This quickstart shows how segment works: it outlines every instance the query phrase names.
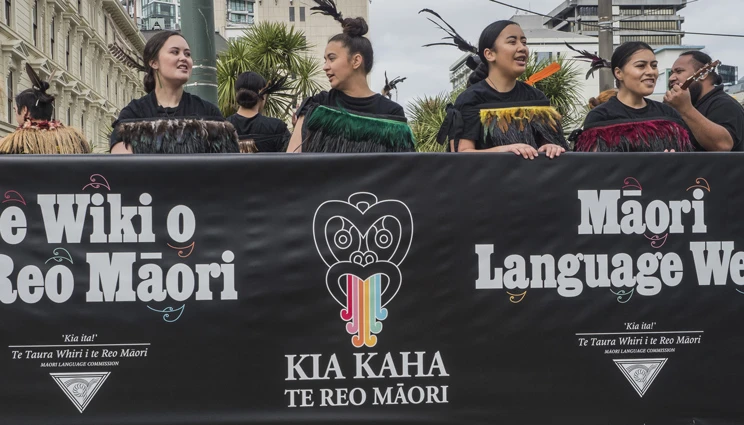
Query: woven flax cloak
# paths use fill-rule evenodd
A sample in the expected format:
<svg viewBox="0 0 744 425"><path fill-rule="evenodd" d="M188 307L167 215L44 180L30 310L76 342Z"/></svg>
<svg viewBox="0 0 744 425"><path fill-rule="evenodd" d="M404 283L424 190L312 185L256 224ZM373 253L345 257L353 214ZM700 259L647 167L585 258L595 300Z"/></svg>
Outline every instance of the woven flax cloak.
<svg viewBox="0 0 744 425"><path fill-rule="evenodd" d="M28 119L17 130L0 140L0 154L85 154L91 152L91 147L82 133L71 127L67 127L55 120L49 121Z"/></svg>
<svg viewBox="0 0 744 425"><path fill-rule="evenodd" d="M688 131L681 125L675 121L661 117L656 117L652 119L614 120L595 123L585 128L578 136L574 150L582 152L662 152L666 150L674 150L678 152L687 152L693 150Z"/></svg>
<svg viewBox="0 0 744 425"><path fill-rule="evenodd" d="M231 123L217 117L206 119L194 117L158 117L160 118L122 120L117 127L117 140L131 146L134 153L190 154L195 153L236 153L240 152L237 133Z"/></svg>
<svg viewBox="0 0 744 425"><path fill-rule="evenodd" d="M324 105L317 105L311 108L306 115L302 131L303 137L302 152L344 153L399 152L415 152L415 140L413 134L404 117L388 115L378 115L364 114Z"/></svg>

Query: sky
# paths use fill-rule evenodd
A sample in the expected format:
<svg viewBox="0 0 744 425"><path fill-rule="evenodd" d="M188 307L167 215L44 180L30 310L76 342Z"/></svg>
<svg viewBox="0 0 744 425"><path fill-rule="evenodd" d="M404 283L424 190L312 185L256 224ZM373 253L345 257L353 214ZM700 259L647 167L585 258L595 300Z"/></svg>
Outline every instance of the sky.
<svg viewBox="0 0 744 425"><path fill-rule="evenodd" d="M463 53L453 47L446 46L420 47L425 44L439 41L445 34L417 12L424 8L429 8L439 13L465 38L476 46L481 30L493 21L510 18L517 10L484 0L371 0L370 11L370 32L375 54L375 62L371 78L373 90L380 90L384 84L384 71L388 72L388 77L404 76L408 79L398 86L397 101L405 107L407 103L417 97L430 96L451 90L448 69ZM744 34L741 16L744 11L744 0L696 0L679 12L685 19L681 27L685 31L711 33ZM744 38L685 35L682 42L687 45L704 45L706 53L725 64L739 67L739 78L744 72ZM564 0L501 0L538 13L548 14Z"/></svg>

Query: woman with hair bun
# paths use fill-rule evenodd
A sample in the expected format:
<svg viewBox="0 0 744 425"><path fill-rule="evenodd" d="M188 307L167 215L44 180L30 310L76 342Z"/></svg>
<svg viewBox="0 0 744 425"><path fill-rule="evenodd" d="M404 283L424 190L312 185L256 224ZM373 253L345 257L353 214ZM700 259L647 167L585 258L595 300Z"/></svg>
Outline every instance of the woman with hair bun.
<svg viewBox="0 0 744 425"><path fill-rule="evenodd" d="M79 131L71 127L67 127L56 120L52 120L55 97L46 93L50 86L47 82L42 81L30 65L26 63L26 70L33 87L23 91L15 97L16 120L19 126L17 130L0 140L0 154L82 154L91 152L90 145Z"/></svg>
<svg viewBox="0 0 744 425"><path fill-rule="evenodd" d="M147 95L131 102L122 111L114 123L110 141L112 153L239 153L237 134L231 124L225 121L217 106L183 90L191 75L193 63L188 42L176 31L160 31L147 41L144 50L143 65L116 45L109 45L112 54L126 65L145 73L144 86Z"/></svg>
<svg viewBox="0 0 744 425"><path fill-rule="evenodd" d="M429 9L421 11L429 13L442 21L444 25L433 22L450 35L451 43L435 43L430 45L448 44L475 55L468 60L469 65L474 71L469 77L467 89L457 97L454 107L448 107L448 115L438 135L439 143L450 142L450 150L458 152L510 152L528 159L534 159L541 152L550 158L560 156L568 146L564 137L561 122L562 116L551 106L547 97L539 90L533 86L535 82L555 71L558 65L552 65L529 83L517 80L526 70L529 54L525 34L517 23L506 20L497 21L485 28L481 34L477 48L471 45L437 14Z"/></svg>
<svg viewBox="0 0 744 425"><path fill-rule="evenodd" d="M342 25L343 32L331 38L326 46L323 67L331 86L331 90L322 92L306 100L297 111L298 119L287 151L291 153L300 152L320 152L335 153L358 152L415 152L415 141L401 106L369 88L367 76L373 68L374 54L371 43L364 35L368 32L368 25L363 18L343 18L333 0L314 0L317 5L310 10L332 17Z"/></svg>
<svg viewBox="0 0 744 425"><path fill-rule="evenodd" d="M236 100L239 106L238 112L227 119L236 129L240 143L240 149L242 153L269 152L284 152L291 136L286 123L276 118L267 117L262 114L268 95L284 89L285 77L267 86L266 80L260 75L254 72L246 72L239 75L235 84Z"/></svg>

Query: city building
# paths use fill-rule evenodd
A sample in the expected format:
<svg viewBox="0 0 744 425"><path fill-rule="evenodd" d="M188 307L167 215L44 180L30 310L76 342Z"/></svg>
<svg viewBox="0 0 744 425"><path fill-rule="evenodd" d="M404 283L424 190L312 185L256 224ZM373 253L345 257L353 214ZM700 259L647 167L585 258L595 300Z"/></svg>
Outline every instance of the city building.
<svg viewBox="0 0 744 425"><path fill-rule="evenodd" d="M173 30L179 31L181 27L181 0L124 0L124 6L142 31ZM231 40L241 37L246 29L255 23L256 11L255 0L215 0L213 8L215 31L225 39Z"/></svg>
<svg viewBox="0 0 744 425"><path fill-rule="evenodd" d="M24 70L26 62L31 64L41 78L47 80L51 85L49 93L55 96L55 118L67 125L81 129L93 146L95 152L107 151L111 124L121 109L133 99L142 95L142 74L125 67L108 52L108 44L115 43L134 54L141 55L146 42L122 4L117 0L57 0L48 2L36 0L15 0L6 2L0 17L0 45L2 49L0 68L4 80L0 84L6 103L0 107L0 134L4 135L16 129L14 96L32 86Z"/></svg>
<svg viewBox="0 0 744 425"><path fill-rule="evenodd" d="M654 46L678 45L682 44L683 34L673 34L680 31L685 18L677 13L686 6L689 0L613 0L612 14L613 18L614 44L617 45L627 41L642 41ZM599 32L598 19L598 0L565 0L547 15L554 17L545 20L545 26L550 29L590 36L597 36Z"/></svg>

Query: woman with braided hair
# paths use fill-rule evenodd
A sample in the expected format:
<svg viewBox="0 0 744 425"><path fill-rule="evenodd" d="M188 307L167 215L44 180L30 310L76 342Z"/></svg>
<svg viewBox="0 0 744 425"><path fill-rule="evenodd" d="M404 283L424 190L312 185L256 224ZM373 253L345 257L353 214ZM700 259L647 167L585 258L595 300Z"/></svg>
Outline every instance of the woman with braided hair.
<svg viewBox="0 0 744 425"><path fill-rule="evenodd" d="M286 123L276 118L266 117L262 113L269 95L284 89L286 78L281 78L270 84L260 75L254 72L246 72L239 75L235 84L236 94L236 100L239 106L237 113L227 118L237 131L240 142L240 149L242 153L281 152L286 151L286 147L291 136Z"/></svg>
<svg viewBox="0 0 744 425"><path fill-rule="evenodd" d="M468 66L475 71L470 75L467 89L458 96L454 106L448 106L447 116L437 138L440 143L449 142L451 152L511 152L526 159L534 159L540 152L551 158L560 156L568 146L563 135L561 116L551 105L547 97L534 86L536 82L551 75L561 68L558 64L553 64L526 82L518 80L526 70L529 53L526 36L518 24L507 20L494 22L483 30L477 48L466 41L438 14L428 9L421 10L441 20L442 25L428 18L449 35L445 38L453 41L426 45L452 45L472 55L468 60Z"/></svg>
<svg viewBox="0 0 744 425"><path fill-rule="evenodd" d="M19 126L17 130L0 140L0 153L5 154L82 154L91 152L91 147L82 134L74 128L65 126L57 120L53 120L54 104L55 97L46 93L50 86L47 82L42 81L30 65L26 63L26 70L33 87L23 91L15 97L16 120Z"/></svg>
<svg viewBox="0 0 744 425"><path fill-rule="evenodd" d="M329 153L364 152L410 152L416 150L413 134L407 123L403 108L391 100L369 88L366 78L373 68L374 54L371 43L364 35L368 32L368 25L363 18L344 18L336 8L335 0L314 0L317 5L310 10L332 17L342 25L343 32L331 38L325 49L325 62L323 67L332 88L306 100L297 111L298 119L287 151L291 153L300 152L325 152Z"/></svg>
<svg viewBox="0 0 744 425"><path fill-rule="evenodd" d="M239 153L237 133L232 125L224 119L219 109L213 104L183 90L191 75L193 63L188 42L176 31L161 31L148 40L144 50L144 65L124 52L116 45L109 46L115 56L129 67L145 72L144 85L147 95L133 101L122 110L118 118L113 124L113 130L110 141L112 153Z"/></svg>

